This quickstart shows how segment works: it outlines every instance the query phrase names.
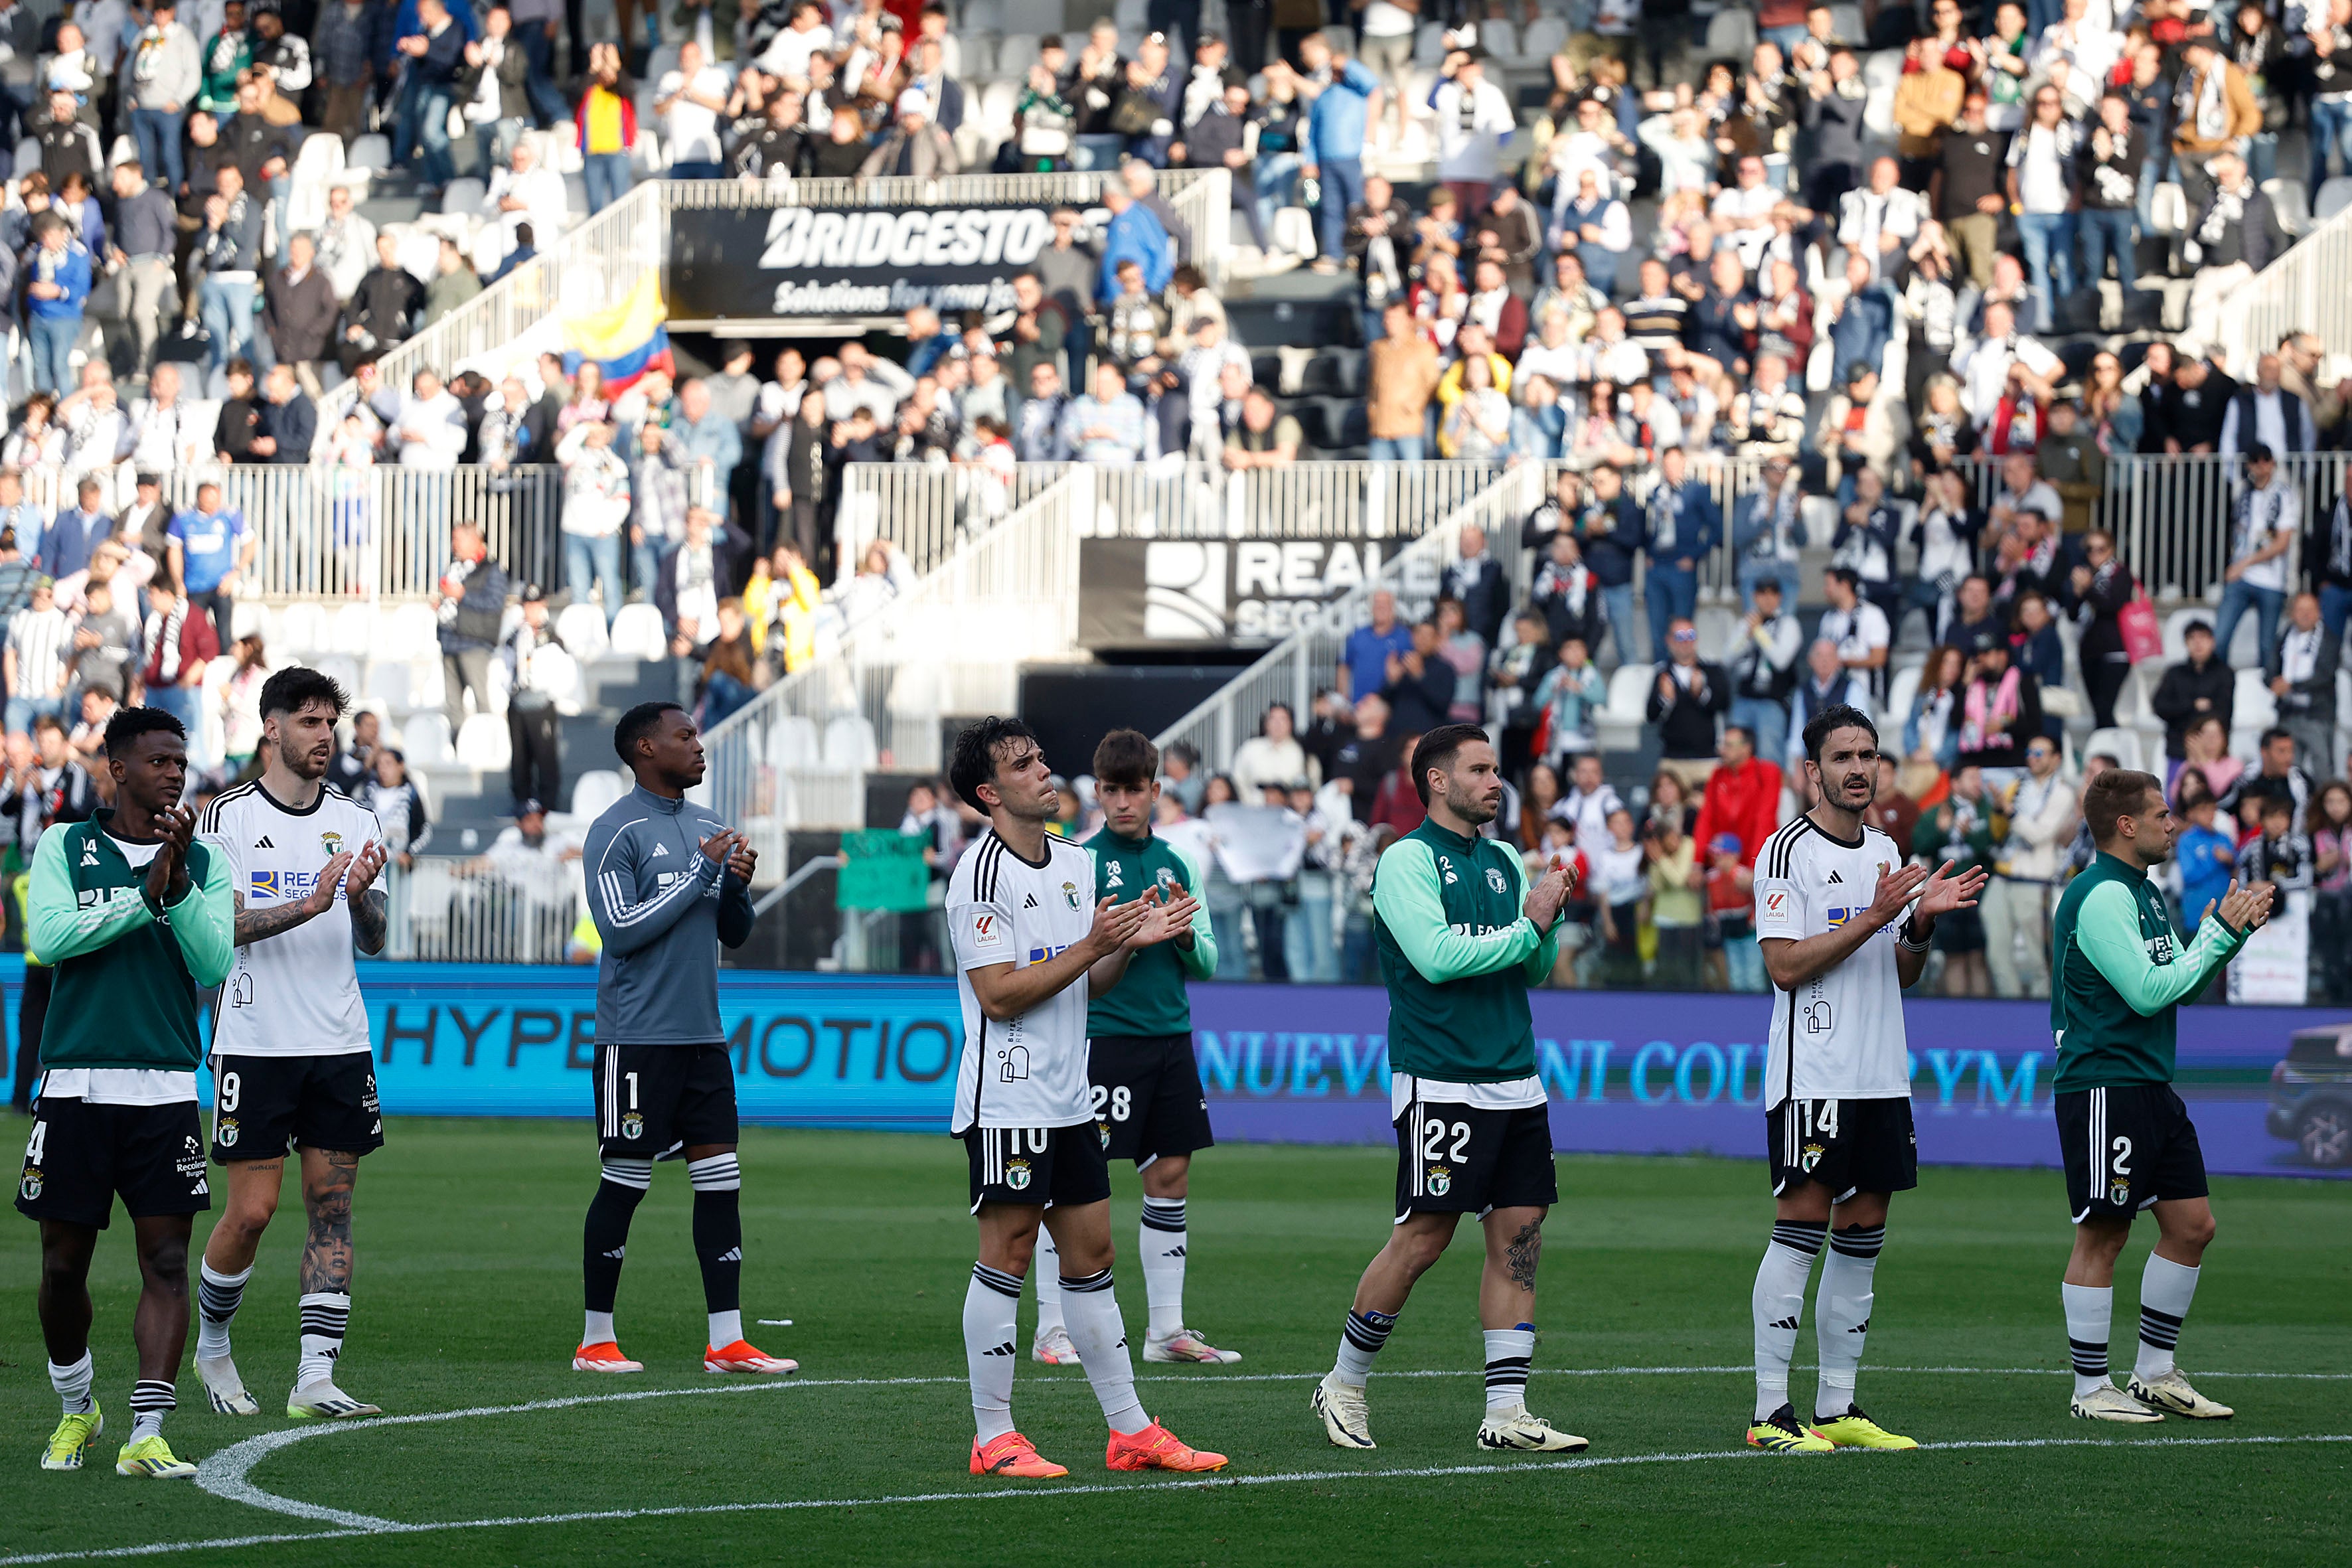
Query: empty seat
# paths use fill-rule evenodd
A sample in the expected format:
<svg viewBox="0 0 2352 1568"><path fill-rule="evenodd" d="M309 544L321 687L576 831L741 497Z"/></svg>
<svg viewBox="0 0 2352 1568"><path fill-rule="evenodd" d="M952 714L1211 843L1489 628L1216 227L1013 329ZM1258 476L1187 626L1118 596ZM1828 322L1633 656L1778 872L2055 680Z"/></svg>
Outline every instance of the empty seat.
<svg viewBox="0 0 2352 1568"><path fill-rule="evenodd" d="M565 607L556 617L554 626L556 637L575 657L583 660L593 660L610 651L610 640L604 617L600 608L589 604L574 604Z"/></svg>
<svg viewBox="0 0 2352 1568"><path fill-rule="evenodd" d="M1721 11L1709 22L1706 40L1706 52L1708 56L1746 59L1755 47L1758 36L1753 14L1744 8Z"/></svg>
<svg viewBox="0 0 2352 1568"><path fill-rule="evenodd" d="M878 752L872 725L862 714L838 715L826 724L824 740L824 762L828 768L845 770L870 770L878 766Z"/></svg>
<svg viewBox="0 0 2352 1568"><path fill-rule="evenodd" d="M1031 66L1036 63L1039 57L1039 37L1031 32L1007 33L999 42L996 53L996 74L1000 80L1009 85L1024 79Z"/></svg>
<svg viewBox="0 0 2352 1568"><path fill-rule="evenodd" d="M2316 221L2324 222L2352 205L2352 176L2340 175L2325 181L2317 194L2313 208L2313 216Z"/></svg>
<svg viewBox="0 0 2352 1568"><path fill-rule="evenodd" d="M2276 724L2278 717L2276 700L2262 669L2240 667L2236 668L2233 689L2231 721L2233 730L2250 728L2259 731Z"/></svg>
<svg viewBox="0 0 2352 1568"><path fill-rule="evenodd" d="M2083 755L2105 753L2115 757L2119 766L2129 771L2143 771L2141 736L2135 731L2118 728L2095 731L2082 748Z"/></svg>
<svg viewBox="0 0 2352 1568"><path fill-rule="evenodd" d="M505 770L510 763L510 739L508 726L503 720L487 713L478 713L467 719L457 736L455 750L456 760L462 765L484 771Z"/></svg>
<svg viewBox="0 0 2352 1568"><path fill-rule="evenodd" d="M778 717L771 726L766 757L771 765L780 769L807 768L817 765L822 756L821 738L814 721L803 715L785 714Z"/></svg>
<svg viewBox="0 0 2352 1568"><path fill-rule="evenodd" d="M1649 665L1629 664L1617 668L1610 679L1606 704L1596 719L1596 736L1603 750L1619 751L1638 749L1646 719L1646 707L1654 672Z"/></svg>
<svg viewBox="0 0 2352 1568"><path fill-rule="evenodd" d="M575 781L569 810L574 816L592 821L627 794L630 786L617 771L599 770L583 773Z"/></svg>
<svg viewBox="0 0 2352 1568"><path fill-rule="evenodd" d="M386 170L391 167L391 150L388 137L382 134L371 133L354 138L344 162L344 168L370 171Z"/></svg>
<svg viewBox="0 0 2352 1568"><path fill-rule="evenodd" d="M459 177L449 182L444 193L439 211L444 214L477 214L482 211L488 195L487 184L482 179L470 177Z"/></svg>
<svg viewBox="0 0 2352 1568"><path fill-rule="evenodd" d="M451 750L449 729L445 716L437 710L415 713L402 729L406 761L411 767L430 766L450 761Z"/></svg>
<svg viewBox="0 0 2352 1568"><path fill-rule="evenodd" d="M368 653L375 637L375 610L367 604L348 604L338 608L333 615L327 646L336 654L361 657Z"/></svg>
<svg viewBox="0 0 2352 1568"><path fill-rule="evenodd" d="M365 686L365 695L371 700L381 703L393 713L406 713L415 708L410 668L406 663L378 659L370 665Z"/></svg>
<svg viewBox="0 0 2352 1568"><path fill-rule="evenodd" d="M2299 235L2310 227L2309 195L2307 188L2302 181L2287 177L2278 177L2265 182L2263 188L2271 195L2274 210L2281 226L2289 235Z"/></svg>
<svg viewBox="0 0 2352 1568"><path fill-rule="evenodd" d="M376 658L411 658L429 655L437 656L437 618L431 605L412 602L400 605L377 620L377 645L371 650Z"/></svg>
<svg viewBox="0 0 2352 1568"><path fill-rule="evenodd" d="M1540 16L1522 27L1520 37L1520 57L1530 62L1547 61L1566 47L1569 29L1564 19L1550 16Z"/></svg>
<svg viewBox="0 0 2352 1568"><path fill-rule="evenodd" d="M287 607L280 618L278 633L285 652L297 655L308 655L331 647L329 620L324 606L312 603L297 603Z"/></svg>
<svg viewBox="0 0 2352 1568"><path fill-rule="evenodd" d="M667 639L659 611L652 605L641 604L623 605L610 626L611 651L641 660L661 659L667 656Z"/></svg>

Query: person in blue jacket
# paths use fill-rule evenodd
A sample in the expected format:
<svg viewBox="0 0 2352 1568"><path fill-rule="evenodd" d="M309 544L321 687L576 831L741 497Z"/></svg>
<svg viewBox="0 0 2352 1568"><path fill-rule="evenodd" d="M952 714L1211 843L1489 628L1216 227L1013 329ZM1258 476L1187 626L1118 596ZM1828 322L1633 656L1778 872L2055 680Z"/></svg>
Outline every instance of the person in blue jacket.
<svg viewBox="0 0 2352 1568"><path fill-rule="evenodd" d="M1680 447L1667 447L1658 453L1660 478L1647 502L1644 548L1649 563L1644 586L1652 649L1664 649L1668 625L1675 619L1691 619L1695 616L1697 567L1714 552L1723 534L1720 510L1706 482L1690 474L1685 452Z"/></svg>
<svg viewBox="0 0 2352 1568"><path fill-rule="evenodd" d="M1370 100L1380 85L1376 77L1361 63L1334 52L1330 59L1332 80L1316 100L1307 120L1304 176L1322 182L1318 210L1318 256L1313 269L1322 273L1336 273L1343 246L1345 220L1349 208L1364 201L1363 153ZM1303 49L1311 68L1318 50Z"/></svg>
<svg viewBox="0 0 2352 1568"><path fill-rule="evenodd" d="M1621 665L1646 662L1632 645L1632 627L1634 622L1633 577L1636 554L1647 545L1647 535L1641 510L1623 491L1622 473L1614 465L1603 464L1593 470L1590 479L1591 492L1576 517L1575 530L1585 563L1599 587Z"/></svg>
<svg viewBox="0 0 2352 1568"><path fill-rule="evenodd" d="M39 237L27 288L28 332L33 351L33 379L35 390L58 395L75 385L68 358L83 328L85 306L92 287L91 256L65 220L53 214L44 214L37 224Z"/></svg>
<svg viewBox="0 0 2352 1568"><path fill-rule="evenodd" d="M1155 296L1166 289L1173 271L1169 235L1154 213L1136 203L1121 180L1115 176L1104 182L1103 203L1112 216L1104 231L1097 286L1097 301L1106 305L1118 295L1118 268L1121 262L1133 259L1142 271L1146 291Z"/></svg>

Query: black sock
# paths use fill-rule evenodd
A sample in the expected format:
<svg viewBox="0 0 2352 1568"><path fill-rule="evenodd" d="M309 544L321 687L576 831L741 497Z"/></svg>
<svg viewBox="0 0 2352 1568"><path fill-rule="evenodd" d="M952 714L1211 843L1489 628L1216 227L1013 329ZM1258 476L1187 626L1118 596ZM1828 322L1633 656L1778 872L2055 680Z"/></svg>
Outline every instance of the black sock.
<svg viewBox="0 0 2352 1568"><path fill-rule="evenodd" d="M589 1207L583 1228L583 1274L586 1310L608 1314L613 1311L633 1215L650 1182L650 1163L640 1178L635 1171L619 1172L627 1180L616 1180L613 1163L609 1163Z"/></svg>
<svg viewBox="0 0 2352 1568"><path fill-rule="evenodd" d="M740 1281L742 1266L741 1230L739 1191L730 1189L721 1191L697 1191L693 1197L692 1240L703 1276L707 1310L714 1314L740 1310Z"/></svg>

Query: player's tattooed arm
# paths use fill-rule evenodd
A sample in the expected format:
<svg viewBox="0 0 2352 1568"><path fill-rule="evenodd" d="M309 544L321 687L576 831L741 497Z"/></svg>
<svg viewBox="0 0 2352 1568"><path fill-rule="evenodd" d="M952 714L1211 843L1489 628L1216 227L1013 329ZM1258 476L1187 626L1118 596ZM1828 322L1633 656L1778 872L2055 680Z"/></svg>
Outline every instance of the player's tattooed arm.
<svg viewBox="0 0 2352 1568"><path fill-rule="evenodd" d="M302 1292L349 1294L352 1270L351 1231L352 1195L360 1157L354 1152L323 1151L324 1170L304 1184L309 1226L300 1270Z"/></svg>
<svg viewBox="0 0 2352 1568"><path fill-rule="evenodd" d="M1508 1276L1512 1283L1523 1291L1533 1294L1542 1243L1539 1222L1530 1222L1521 1226L1507 1245L1506 1258Z"/></svg>
<svg viewBox="0 0 2352 1568"><path fill-rule="evenodd" d="M388 935L388 893L382 888L371 888L363 895L351 902L350 910L355 940L361 951L373 954L383 952Z"/></svg>
<svg viewBox="0 0 2352 1568"><path fill-rule="evenodd" d="M240 946L282 933L304 923L331 908L345 870L352 858L349 851L333 855L318 874L310 894L300 900L274 905L267 910L247 910L244 892L235 890L234 942Z"/></svg>

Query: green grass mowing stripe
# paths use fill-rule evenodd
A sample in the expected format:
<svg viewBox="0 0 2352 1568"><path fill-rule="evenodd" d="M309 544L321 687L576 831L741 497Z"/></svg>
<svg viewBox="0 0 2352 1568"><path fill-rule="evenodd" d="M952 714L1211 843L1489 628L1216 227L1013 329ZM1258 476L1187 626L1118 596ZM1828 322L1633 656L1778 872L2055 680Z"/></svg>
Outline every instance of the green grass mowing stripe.
<svg viewBox="0 0 2352 1568"><path fill-rule="evenodd" d="M1349 1471L1309 1470L1129 1484L1093 1483L995 1491L947 1491L834 1499L782 1500L678 1507L652 1507L415 1523L384 1521L364 1527L0 1557L0 1568L58 1562L146 1556L286 1542L732 1514L921 1505L955 1502L1059 1500L1089 1495L1132 1495L1144 1490L1191 1491L1357 1480L1437 1479L1529 1472L1563 1472L1635 1466L1759 1459L1769 1456L1750 1449L1720 1449ZM2352 1444L2352 1433L2173 1438L2065 1437L1958 1440L1921 1444L1912 1453L2131 1447L2172 1449L2217 1447L2266 1447Z"/></svg>

